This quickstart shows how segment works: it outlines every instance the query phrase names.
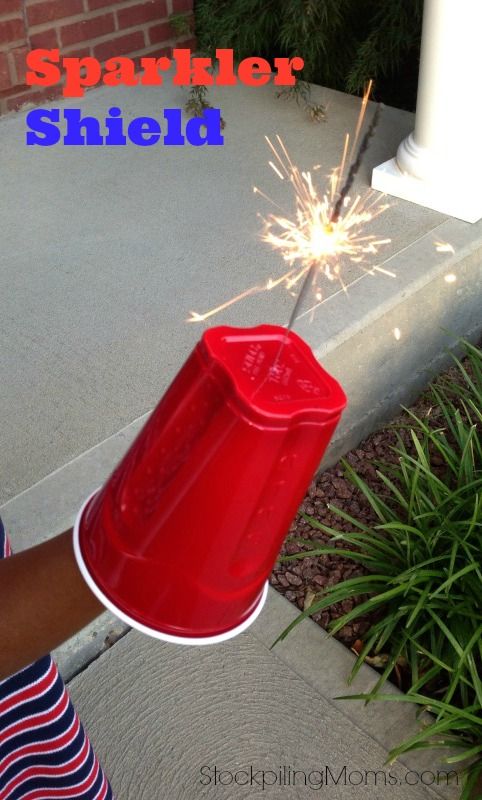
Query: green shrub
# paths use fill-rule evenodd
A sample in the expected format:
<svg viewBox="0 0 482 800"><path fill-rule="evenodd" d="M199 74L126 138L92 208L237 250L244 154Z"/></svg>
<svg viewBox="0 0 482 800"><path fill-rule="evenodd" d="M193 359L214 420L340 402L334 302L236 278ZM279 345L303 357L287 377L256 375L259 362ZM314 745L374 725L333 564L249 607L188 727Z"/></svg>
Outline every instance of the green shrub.
<svg viewBox="0 0 482 800"><path fill-rule="evenodd" d="M454 357L459 379L449 374L435 382L428 393L434 407L424 419L409 411L410 425L397 430L396 464L381 466L377 473L384 490L376 493L345 461L346 474L367 500L379 522L369 527L337 508L329 508L354 528L352 532L339 532L307 517L312 526L331 536L330 545L286 557L282 561L330 553L341 555L365 565L369 574L328 587L278 638L284 638L302 618L349 598L369 597L338 619L330 630L333 634L366 611L378 610L377 621L372 624L352 670L351 681L368 654L387 654L387 664L371 693L363 699L381 699L380 688L397 664L402 664L409 675L409 693L398 698L430 706L436 715L433 723L392 752L391 756L435 742L453 747L455 740L464 750L460 758L474 758L463 796L468 797L471 784L482 771L482 566L482 350L464 341L465 364ZM340 548L336 543L343 542L357 550Z"/></svg>
<svg viewBox="0 0 482 800"><path fill-rule="evenodd" d="M360 93L370 78L378 87L376 97L386 103L412 109L415 103L423 0L391 0L381 3L370 0L198 0L195 5L196 33L200 49L213 55L216 48L233 48L237 59L255 55L271 58L275 56L301 56L305 62L302 79L345 91Z"/></svg>

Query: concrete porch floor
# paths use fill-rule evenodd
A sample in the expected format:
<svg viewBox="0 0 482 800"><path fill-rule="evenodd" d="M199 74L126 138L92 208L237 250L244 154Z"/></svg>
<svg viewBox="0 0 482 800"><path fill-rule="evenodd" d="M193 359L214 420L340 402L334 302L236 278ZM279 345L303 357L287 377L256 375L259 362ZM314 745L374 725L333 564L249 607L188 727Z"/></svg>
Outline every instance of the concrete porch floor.
<svg viewBox="0 0 482 800"><path fill-rule="evenodd" d="M327 104L328 122L312 124L297 106L275 99L273 87L226 87L212 91L212 102L220 107L227 122L224 147L174 147L26 147L24 112L0 119L1 176L2 180L0 330L1 339L0 400L3 415L0 502L6 501L151 409L200 335L203 325L184 322L192 310L204 311L284 270L282 257L259 240L261 223L256 214L273 210L252 188L255 184L290 211L293 205L289 187L280 182L268 165L271 154L263 136L281 135L294 161L306 170L320 163L320 178L340 161L345 132L354 130L360 102L355 98L314 86L313 95ZM366 228L393 240L377 256L378 263L396 273L397 278L364 276L353 263L343 273L350 294L340 293L338 283L324 282L325 305L298 322L297 329L343 383L351 400L339 437L349 428L360 438L360 420L370 417L388 393L394 399L387 413L413 389L413 380L439 355L447 341L440 328L467 334L480 323L475 289L480 268L482 224L470 225L393 198L391 208ZM183 105L185 90L167 86L161 89L100 88L66 104L103 119L112 105L119 105L126 120L139 115L162 116L162 108ZM294 299L282 288L248 298L203 324L287 323ZM386 107L353 191L367 191L372 166L387 159L413 124L410 114ZM457 254L436 253L434 241L450 241ZM442 278L448 272L457 272L457 282L447 285ZM394 391L392 377L402 378L403 392ZM399 342L392 336L395 326L402 332ZM370 342L353 334L365 330Z"/></svg>
<svg viewBox="0 0 482 800"><path fill-rule="evenodd" d="M289 209L292 198L267 165L270 155L264 136L281 135L295 162L307 169L321 163L320 176L339 161L345 132L353 130L360 104L355 98L315 87L314 98L327 104L328 122L312 125L297 107L275 99L273 89L234 87L211 92L227 122L225 147L208 149L151 147L26 148L24 113L0 119L2 197L0 273L0 406L2 410L0 461L0 512L19 551L70 526L82 499L108 475L200 335L203 326L184 324L191 309L203 311L283 270L280 257L259 241L259 213L270 208L253 190L254 183ZM199 766L276 768L284 764L301 769L345 765L350 769L382 769L387 750L415 726L413 710L401 705L341 703L332 699L345 691L352 655L308 621L273 652L268 647L295 611L272 591L266 609L251 630L221 648L183 649L150 641L130 632L70 682L71 692L120 798L264 797L266 790L199 785ZM397 278L362 276L353 264L345 271L348 295L326 282L323 306L303 316L296 328L348 392L349 407L326 461L330 463L411 398L444 363L444 349L459 335L474 337L480 333L482 223L470 225L398 200L369 229L393 240L380 251L377 263L395 272ZM66 104L103 119L111 105L120 106L126 119L141 115L161 117L163 108L183 105L185 94L167 86L161 90L99 89ZM210 320L209 324L252 325L263 322L287 323L293 300L284 290L254 295ZM404 798L457 797L457 790L405 784L406 768L436 770L436 757L431 754L402 762L398 787L335 786L330 789L333 798L399 796ZM367 188L372 167L391 157L412 125L412 115L387 107L356 183L359 192ZM57 653L66 678L81 670L101 650L104 636L126 630L107 614ZM286 787L271 790L271 796L306 797L310 788ZM451 243L456 253L437 253L436 241ZM374 675L368 667L361 675L361 685L368 686Z"/></svg>

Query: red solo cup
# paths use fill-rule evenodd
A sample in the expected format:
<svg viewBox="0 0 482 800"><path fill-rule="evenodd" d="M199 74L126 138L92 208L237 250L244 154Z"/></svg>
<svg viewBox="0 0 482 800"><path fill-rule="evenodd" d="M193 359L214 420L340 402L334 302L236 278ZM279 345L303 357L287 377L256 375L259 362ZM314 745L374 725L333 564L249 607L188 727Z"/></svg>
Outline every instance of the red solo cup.
<svg viewBox="0 0 482 800"><path fill-rule="evenodd" d="M117 468L105 485L85 502L74 527L74 546L80 569L92 590L106 606L132 626L158 638L177 643L204 644L223 641L246 629L260 612L267 593L267 581L291 523L347 402L341 386L319 365L310 349L297 334L278 326L264 325L249 329L218 327L206 331Z"/></svg>

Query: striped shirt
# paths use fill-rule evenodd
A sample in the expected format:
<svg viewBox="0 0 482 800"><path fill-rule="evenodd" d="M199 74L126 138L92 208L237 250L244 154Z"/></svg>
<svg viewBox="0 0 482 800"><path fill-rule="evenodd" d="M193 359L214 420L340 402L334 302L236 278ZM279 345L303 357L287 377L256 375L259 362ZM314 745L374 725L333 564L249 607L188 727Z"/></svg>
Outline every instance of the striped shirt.
<svg viewBox="0 0 482 800"><path fill-rule="evenodd" d="M65 686L51 657L47 655L4 680L0 680L0 800L55 800L59 798L81 800L113 800L112 790L100 766L69 697ZM0 518L0 558L9 556L12 552Z"/></svg>

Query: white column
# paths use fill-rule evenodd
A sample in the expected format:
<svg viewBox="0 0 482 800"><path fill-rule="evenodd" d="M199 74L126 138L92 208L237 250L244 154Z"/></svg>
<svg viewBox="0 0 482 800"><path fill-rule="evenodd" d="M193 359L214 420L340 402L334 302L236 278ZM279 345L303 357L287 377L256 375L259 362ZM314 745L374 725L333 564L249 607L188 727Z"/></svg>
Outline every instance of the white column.
<svg viewBox="0 0 482 800"><path fill-rule="evenodd" d="M415 129L399 146L396 157L375 168L372 175L372 188L473 223L482 217L482 0L425 0L424 9L420 66L415 125Z"/></svg>

